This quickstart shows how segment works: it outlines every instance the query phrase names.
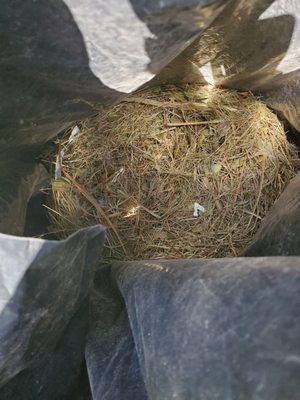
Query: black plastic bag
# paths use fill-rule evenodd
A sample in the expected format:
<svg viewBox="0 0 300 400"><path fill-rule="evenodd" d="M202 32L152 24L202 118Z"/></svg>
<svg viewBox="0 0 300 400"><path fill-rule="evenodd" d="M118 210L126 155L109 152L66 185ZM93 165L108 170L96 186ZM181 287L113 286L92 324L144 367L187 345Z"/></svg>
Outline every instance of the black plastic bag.
<svg viewBox="0 0 300 400"><path fill-rule="evenodd" d="M294 128L300 130L300 24L300 5L297 0L166 0L162 1L128 0L87 0L2 0L0 16L1 57L0 64L0 230L1 274L0 355L0 399L7 399L122 399L233 399L300 400L300 323L299 319L300 259L300 183L299 176L294 179L265 219L253 243L244 253L246 258L210 260L147 261L107 266L98 265L105 234L101 226L82 230L61 242L6 235L32 235L45 232L47 223L39 190L50 178L38 160L45 144L67 127L104 106L120 101L125 95L144 85L174 82L207 82L243 90L253 90L285 117Z"/></svg>

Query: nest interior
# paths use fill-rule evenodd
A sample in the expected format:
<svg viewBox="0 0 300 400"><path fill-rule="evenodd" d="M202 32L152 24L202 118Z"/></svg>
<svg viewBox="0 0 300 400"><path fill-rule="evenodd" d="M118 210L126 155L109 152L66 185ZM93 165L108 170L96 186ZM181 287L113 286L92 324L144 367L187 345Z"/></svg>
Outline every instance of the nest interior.
<svg viewBox="0 0 300 400"><path fill-rule="evenodd" d="M125 260L163 258L223 257L239 255L252 239L266 213L295 174L293 160L296 156L296 150L287 141L283 126L276 115L261 101L248 92L242 93L209 86L187 85L181 87L171 86L150 88L130 96L118 105L78 124L80 131L73 140L69 141L70 130L66 132L63 140L59 142L58 162L62 170L62 179L54 180L52 185L53 199L50 208L53 230L63 237L80 228L101 222L108 227L108 236L104 257Z"/></svg>

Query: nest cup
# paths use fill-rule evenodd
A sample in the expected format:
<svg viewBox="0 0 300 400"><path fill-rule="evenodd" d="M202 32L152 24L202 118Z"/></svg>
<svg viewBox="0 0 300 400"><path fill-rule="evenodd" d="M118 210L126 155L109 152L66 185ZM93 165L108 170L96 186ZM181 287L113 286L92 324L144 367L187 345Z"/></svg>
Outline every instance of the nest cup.
<svg viewBox="0 0 300 400"><path fill-rule="evenodd" d="M293 162L297 152L288 142L282 125L278 118L265 104L250 93L241 93L209 86L187 85L183 87L170 86L153 88L134 94L119 104L79 124L80 131L73 140L69 141L70 130L66 132L64 139L60 142L58 162L62 170L62 178L52 181L53 198L50 213L54 231L63 237L80 228L98 223L106 224L108 231L105 258L126 260L162 258L203 258L237 256L251 241L263 218L295 173Z"/></svg>

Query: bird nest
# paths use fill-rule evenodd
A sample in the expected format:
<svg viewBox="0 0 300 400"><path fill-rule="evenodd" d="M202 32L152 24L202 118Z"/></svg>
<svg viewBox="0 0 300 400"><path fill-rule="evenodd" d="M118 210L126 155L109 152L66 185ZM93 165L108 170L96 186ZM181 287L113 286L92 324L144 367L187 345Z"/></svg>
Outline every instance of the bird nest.
<svg viewBox="0 0 300 400"><path fill-rule="evenodd" d="M53 197L50 213L54 229L62 238L80 228L100 223L107 225L106 259L135 260L133 259L213 257L237 256L251 241L263 218L295 173L292 160L297 156L295 150L287 141L283 126L274 113L261 101L248 92L244 93L207 86L187 85L183 87L171 86L151 88L128 97L118 105L80 123L78 134L70 139L70 130L65 133L64 139L60 141L55 168L61 168L62 177L52 181Z"/></svg>

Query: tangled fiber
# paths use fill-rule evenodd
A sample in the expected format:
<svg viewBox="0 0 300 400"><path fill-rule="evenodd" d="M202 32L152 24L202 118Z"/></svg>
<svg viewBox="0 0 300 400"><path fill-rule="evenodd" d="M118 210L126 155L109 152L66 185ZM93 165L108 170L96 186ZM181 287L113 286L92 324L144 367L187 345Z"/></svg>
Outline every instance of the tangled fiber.
<svg viewBox="0 0 300 400"><path fill-rule="evenodd" d="M109 233L104 257L124 260L162 258L222 257L238 255L252 239L266 213L295 174L293 160L296 156L295 149L287 141L283 126L276 116L265 104L250 93L241 93L209 86L187 85L183 87L170 86L151 88L128 97L122 103L78 124L80 131L73 140L69 141L70 130L66 132L64 139L60 141L57 161L62 171L62 179L54 180L52 185L53 197L50 214L56 232L63 237L80 228L101 222L107 226Z"/></svg>

